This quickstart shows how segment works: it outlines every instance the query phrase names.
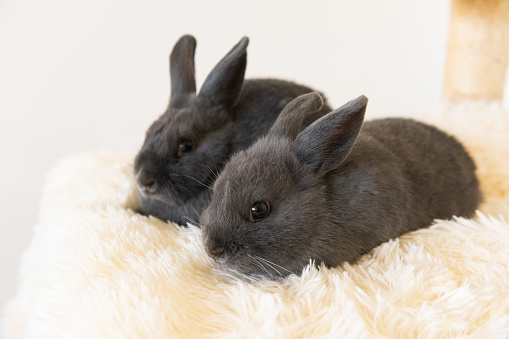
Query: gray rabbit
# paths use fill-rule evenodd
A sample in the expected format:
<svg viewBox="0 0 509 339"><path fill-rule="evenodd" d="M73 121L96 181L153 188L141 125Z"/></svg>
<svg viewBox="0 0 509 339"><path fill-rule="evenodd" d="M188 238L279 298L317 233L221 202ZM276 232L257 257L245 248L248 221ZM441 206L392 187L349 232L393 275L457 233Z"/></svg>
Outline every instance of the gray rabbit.
<svg viewBox="0 0 509 339"><path fill-rule="evenodd" d="M176 43L170 56L171 88L171 97L167 111L156 120L147 131L144 143L135 160L135 175L139 190L137 212L184 224L190 220L196 220L210 201L213 182L232 153L248 147L260 137L266 134L286 104L300 95L314 91L307 87L283 80L267 79L243 80L247 61L246 50L248 43L248 37L243 37L214 68L203 83L200 92L196 94L194 63L195 39L189 35L185 35ZM306 117L304 127L331 110L326 107Z"/></svg>
<svg viewBox="0 0 509 339"><path fill-rule="evenodd" d="M324 116L299 133L301 124L307 115L322 108L323 101L316 92L300 96L288 104L266 136L247 149L233 156L215 182L212 201L199 219L204 233L204 245L210 256L220 263L243 273L279 277L294 273L298 274L312 260L332 268L344 262L352 262L381 243L407 232L429 226L435 218L446 219L456 216L472 217L481 199L481 195L473 161L458 141L434 127L408 119L390 118L363 122L368 99L362 96Z"/></svg>

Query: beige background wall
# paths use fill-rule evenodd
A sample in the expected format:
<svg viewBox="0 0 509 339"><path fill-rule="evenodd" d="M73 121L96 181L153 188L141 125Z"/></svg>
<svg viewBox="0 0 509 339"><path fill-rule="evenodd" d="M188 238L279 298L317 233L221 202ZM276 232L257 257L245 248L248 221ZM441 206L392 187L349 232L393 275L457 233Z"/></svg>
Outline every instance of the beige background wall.
<svg viewBox="0 0 509 339"><path fill-rule="evenodd" d="M313 86L327 94L332 106L337 106L362 93L370 98L368 118L383 115L413 115L434 109L440 104L449 11L448 1L439 0L405 0L311 1L293 0L223 1L132 1L110 0L70 1L2 0L0 4L0 308L15 292L17 267L21 254L28 246L32 227L37 220L38 206L47 172L58 159L83 152L103 149L135 153L142 142L145 129L166 107L169 90L167 57L175 41L185 32L197 36L197 79L199 85L214 65L243 35L249 36L247 77L283 77Z"/></svg>

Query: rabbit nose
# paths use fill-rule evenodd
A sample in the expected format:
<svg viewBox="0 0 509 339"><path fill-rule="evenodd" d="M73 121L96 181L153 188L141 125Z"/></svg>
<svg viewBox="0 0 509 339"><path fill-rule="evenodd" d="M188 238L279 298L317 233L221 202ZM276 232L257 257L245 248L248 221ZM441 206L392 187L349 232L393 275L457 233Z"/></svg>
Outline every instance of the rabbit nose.
<svg viewBox="0 0 509 339"><path fill-rule="evenodd" d="M204 242L205 247L206 251L210 257L216 261L217 261L222 257L225 252L225 248L220 246L223 244L219 244L216 239L210 236L211 235L206 235Z"/></svg>
<svg viewBox="0 0 509 339"><path fill-rule="evenodd" d="M135 178L137 182L139 188L141 192L148 195L149 194L153 194L156 192L157 188L157 184L154 178L146 176L144 171L140 170L137 174Z"/></svg>

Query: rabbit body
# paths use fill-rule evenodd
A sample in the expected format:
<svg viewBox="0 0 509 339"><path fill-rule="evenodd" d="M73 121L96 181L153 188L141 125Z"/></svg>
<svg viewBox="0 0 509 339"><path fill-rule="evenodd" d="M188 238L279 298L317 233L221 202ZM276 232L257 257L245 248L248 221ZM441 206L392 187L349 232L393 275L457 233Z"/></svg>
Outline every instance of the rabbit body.
<svg viewBox="0 0 509 339"><path fill-rule="evenodd" d="M228 162L216 182L211 203L201 217L205 247L210 255L220 263L244 273L267 275L277 277L299 272L312 260L332 268L344 262L352 262L378 245L404 233L429 226L435 218L446 219L456 216L471 216L482 199L473 161L457 140L434 127L409 119L390 118L363 122L367 99L363 97L353 101L318 120L300 133L296 128L305 114L319 106L318 94L308 94L296 99L285 108L268 135L246 150L238 153Z"/></svg>
<svg viewBox="0 0 509 339"><path fill-rule="evenodd" d="M174 47L170 59L172 93L167 111L154 122L148 129L144 143L135 160L134 169L139 190L137 212L186 225L188 221L197 220L210 201L213 182L232 153L246 148L267 133L286 104L300 95L313 91L309 88L289 81L270 79L260 79L244 80L248 39L244 38L222 59L210 73L197 95L194 74L194 53L196 42L192 36L183 36ZM309 116L303 126L307 125L329 111L326 107Z"/></svg>

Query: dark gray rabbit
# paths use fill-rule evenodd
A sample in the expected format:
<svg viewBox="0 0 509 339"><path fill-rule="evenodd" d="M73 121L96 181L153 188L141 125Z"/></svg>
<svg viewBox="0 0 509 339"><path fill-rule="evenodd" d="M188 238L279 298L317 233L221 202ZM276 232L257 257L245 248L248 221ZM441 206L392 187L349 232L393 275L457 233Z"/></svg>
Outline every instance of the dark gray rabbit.
<svg viewBox="0 0 509 339"><path fill-rule="evenodd" d="M322 99L316 92L298 97L287 105L267 135L249 148L234 155L215 182L212 201L201 217L204 236L204 245L210 256L220 263L246 274L258 274L276 277L300 272L312 259L331 268L345 262L352 262L381 243L410 231L429 226L435 218L446 219L456 216L472 216L481 200L481 195L473 161L458 141L434 127L408 119L392 118L363 122L368 99L362 96L324 116L299 133L301 123L306 116L322 107Z"/></svg>
<svg viewBox="0 0 509 339"><path fill-rule="evenodd" d="M200 92L196 94L194 59L196 41L191 35L185 35L176 43L170 56L171 96L167 111L154 122L147 131L144 143L135 160L135 173L139 191L139 201L138 212L183 224L190 220L196 220L211 200L211 186L226 161L232 153L247 147L268 131L285 105L298 96L312 91L312 89L286 81L271 79L243 80L247 61L246 50L248 43L248 37L243 37L214 68L203 83ZM307 117L306 125L327 113L331 109L325 108Z"/></svg>

